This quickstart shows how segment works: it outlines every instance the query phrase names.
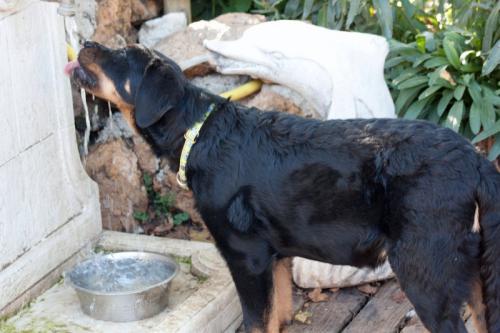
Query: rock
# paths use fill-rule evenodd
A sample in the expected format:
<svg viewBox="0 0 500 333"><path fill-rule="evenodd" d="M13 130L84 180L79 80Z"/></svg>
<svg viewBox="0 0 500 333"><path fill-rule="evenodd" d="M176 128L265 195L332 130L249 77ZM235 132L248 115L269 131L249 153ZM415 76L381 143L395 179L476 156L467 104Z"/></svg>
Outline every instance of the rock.
<svg viewBox="0 0 500 333"><path fill-rule="evenodd" d="M137 33L131 24L132 16L132 9L130 1L114 0L102 0L97 2L98 4L96 15L96 27L92 39L109 47L115 48L124 47L128 43L135 43L137 39Z"/></svg>
<svg viewBox="0 0 500 333"><path fill-rule="evenodd" d="M120 112L112 113L111 119L110 117L105 118L106 120L105 126L100 131L96 140L96 144L106 143L107 141L122 138L132 138L134 134L130 127ZM92 116L98 117L94 113L89 111ZM102 119L103 117L98 118Z"/></svg>
<svg viewBox="0 0 500 333"><path fill-rule="evenodd" d="M242 13L231 13L222 15L210 21L198 21L189 25L187 29L176 33L171 36L161 40L155 46L156 49L175 61L184 69L196 66L207 61L209 56L209 52L203 45L203 40L219 38L222 40L233 40L239 38L246 29L254 25L265 21L265 17L261 15L254 15Z"/></svg>
<svg viewBox="0 0 500 333"><path fill-rule="evenodd" d="M163 2L160 0L130 0L126 1L120 0L75 0L76 12L75 19L78 29L79 41L94 40L107 46L115 48L124 46L128 43L135 43L137 40L137 32L132 23L136 24L151 18L158 16L161 11Z"/></svg>
<svg viewBox="0 0 500 333"><path fill-rule="evenodd" d="M78 30L79 39L82 41L91 40L96 28L96 14L98 6L97 1L93 0L75 0L76 12L75 19Z"/></svg>
<svg viewBox="0 0 500 333"><path fill-rule="evenodd" d="M146 211L148 206L148 198L142 180L141 173L138 167L138 161L136 155L128 148L122 140L119 139L101 144L94 150L90 152L87 158L86 168L90 176L98 183L100 196L102 220L103 226L105 229L131 232L137 229L138 224L133 217L134 211Z"/></svg>
<svg viewBox="0 0 500 333"><path fill-rule="evenodd" d="M284 86L268 84L263 84L260 92L252 96L241 101L241 103L247 106L259 108L261 110L285 112L310 118L313 117L319 117L319 115L315 112L313 107L298 93Z"/></svg>
<svg viewBox="0 0 500 333"><path fill-rule="evenodd" d="M163 1L159 0L131 0L132 13L131 20L132 23L135 24L157 17L158 17L163 8Z"/></svg>
<svg viewBox="0 0 500 333"><path fill-rule="evenodd" d="M138 159L139 166L142 171L148 173L152 175L156 174L159 167L159 159L158 159L149 145L142 137L136 135L133 137L134 147L133 149Z"/></svg>
<svg viewBox="0 0 500 333"><path fill-rule="evenodd" d="M189 81L196 86L207 90L214 94L220 94L227 91L235 88L249 81L250 78L247 76L233 75L223 75L215 73L203 76L195 77Z"/></svg>
<svg viewBox="0 0 500 333"><path fill-rule="evenodd" d="M147 47L152 47L161 40L168 37L173 34L182 30L186 28L187 24L187 20L185 14L181 12L175 13L169 13L159 18L153 19L145 22L141 27L138 35L140 43Z"/></svg>
<svg viewBox="0 0 500 333"><path fill-rule="evenodd" d="M204 224L203 220L197 210L194 199L192 191L187 191L179 187L177 183L176 176L176 172L172 171L167 164L163 161L164 166L161 171L161 181L163 185L168 187L169 191L175 195L175 201L174 206L178 209L186 212L189 214L192 221L197 224Z"/></svg>

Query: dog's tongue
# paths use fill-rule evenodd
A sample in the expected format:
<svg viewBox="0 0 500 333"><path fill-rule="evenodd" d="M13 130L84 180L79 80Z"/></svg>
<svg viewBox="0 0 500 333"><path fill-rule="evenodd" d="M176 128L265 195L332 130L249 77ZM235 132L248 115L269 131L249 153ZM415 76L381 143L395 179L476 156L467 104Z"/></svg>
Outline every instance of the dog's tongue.
<svg viewBox="0 0 500 333"><path fill-rule="evenodd" d="M64 68L64 71L66 75L71 75L74 69L78 68L80 65L78 61L79 60L75 60L67 63Z"/></svg>

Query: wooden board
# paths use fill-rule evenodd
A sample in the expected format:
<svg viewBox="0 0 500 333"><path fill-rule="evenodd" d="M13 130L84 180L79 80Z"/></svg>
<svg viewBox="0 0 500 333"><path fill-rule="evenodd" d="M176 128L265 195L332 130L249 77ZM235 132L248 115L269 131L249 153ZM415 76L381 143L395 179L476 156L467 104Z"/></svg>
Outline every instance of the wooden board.
<svg viewBox="0 0 500 333"><path fill-rule="evenodd" d="M383 285L378 292L366 305L346 328L343 332L348 333L354 333L367 332L368 327L370 333L386 333L397 332L404 320L406 315L412 308L411 304L400 289L397 281L390 281Z"/></svg>
<svg viewBox="0 0 500 333"><path fill-rule="evenodd" d="M340 332L366 302L367 297L356 289L355 288L343 289L334 293L327 292L330 296L327 302L311 303L305 310L312 313L311 324L303 324L295 322L286 330L290 333L317 332Z"/></svg>

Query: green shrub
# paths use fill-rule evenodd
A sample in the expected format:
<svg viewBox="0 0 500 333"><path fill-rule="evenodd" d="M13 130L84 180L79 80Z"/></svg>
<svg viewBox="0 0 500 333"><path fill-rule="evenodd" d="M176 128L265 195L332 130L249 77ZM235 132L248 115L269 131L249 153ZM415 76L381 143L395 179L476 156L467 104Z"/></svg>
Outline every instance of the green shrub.
<svg viewBox="0 0 500 333"><path fill-rule="evenodd" d="M266 15L270 19L303 19L328 28L381 34L390 40L391 51L386 62L386 79L395 102L398 116L410 119L426 119L451 128L475 142L494 137L495 141L488 158L493 159L500 155L500 52L500 1L496 0L317 0L217 0L208 1L192 0L193 13L203 13L203 18L208 18L230 11L247 11Z"/></svg>

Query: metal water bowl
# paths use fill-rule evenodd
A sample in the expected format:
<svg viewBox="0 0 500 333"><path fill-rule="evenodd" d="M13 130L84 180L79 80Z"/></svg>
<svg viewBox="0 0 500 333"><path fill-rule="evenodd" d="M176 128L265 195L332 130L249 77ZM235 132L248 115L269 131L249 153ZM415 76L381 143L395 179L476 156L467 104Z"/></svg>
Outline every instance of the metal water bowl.
<svg viewBox="0 0 500 333"><path fill-rule="evenodd" d="M76 290L83 312L96 319L117 322L124 322L144 319L156 315L165 309L168 304L169 288L170 281L174 278L180 268L172 258L160 254L141 252L121 252L104 255L99 255L78 264L66 275L67 282Z"/></svg>

